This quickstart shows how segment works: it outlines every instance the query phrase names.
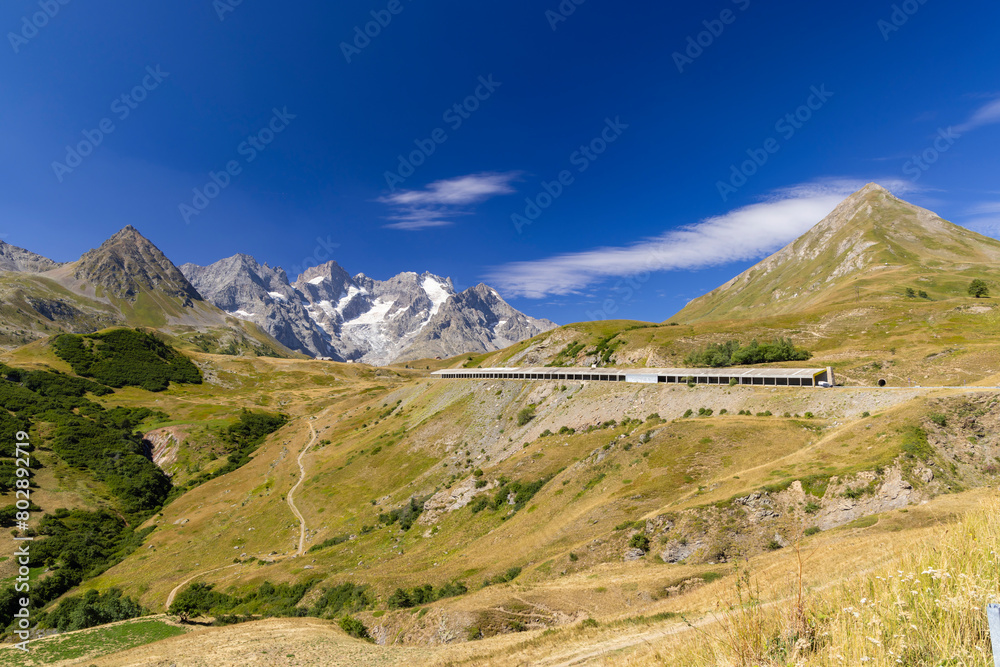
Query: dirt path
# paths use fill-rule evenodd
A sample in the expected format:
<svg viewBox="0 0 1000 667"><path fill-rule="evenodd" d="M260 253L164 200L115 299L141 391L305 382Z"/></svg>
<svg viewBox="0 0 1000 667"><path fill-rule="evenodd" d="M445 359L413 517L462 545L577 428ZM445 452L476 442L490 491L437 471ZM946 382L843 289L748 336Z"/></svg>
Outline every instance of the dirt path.
<svg viewBox="0 0 1000 667"><path fill-rule="evenodd" d="M297 462L300 469L300 475L298 480L286 496L287 503L292 512L298 519L300 523L300 532L298 548L294 555L298 556L303 554L305 550L305 543L307 528L305 520L301 513L294 503L293 496L295 492L304 482L306 475L303 458L307 453L316 440L317 434L313 425L312 420L310 420L309 425L311 436L310 441L304 446L297 459Z"/></svg>
<svg viewBox="0 0 1000 667"><path fill-rule="evenodd" d="M290 557L296 557L304 554L307 528L305 519L295 504L293 497L294 493L304 482L306 475L303 459L317 439L317 434L312 422L319 417L317 416L310 419L308 423L311 435L310 439L299 454L297 461L300 471L299 479L286 496L286 501L291 511L299 521L300 525L299 541L297 551ZM177 585L169 594L164 609L169 610L170 606L182 587L194 580L208 574L233 567L239 564L233 564L219 567L194 574ZM282 556L274 560L281 560L290 556Z"/></svg>
<svg viewBox="0 0 1000 667"><path fill-rule="evenodd" d="M165 608L168 611L175 597L182 587L195 579L207 574L236 566L238 564L232 564L225 566L219 567L195 574L180 583L170 592L166 601Z"/></svg>

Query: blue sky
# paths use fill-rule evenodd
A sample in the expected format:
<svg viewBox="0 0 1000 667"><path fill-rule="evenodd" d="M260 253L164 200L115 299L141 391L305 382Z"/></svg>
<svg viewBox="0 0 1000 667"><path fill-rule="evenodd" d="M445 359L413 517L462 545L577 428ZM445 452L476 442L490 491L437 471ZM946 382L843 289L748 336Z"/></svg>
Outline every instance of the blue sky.
<svg viewBox="0 0 1000 667"><path fill-rule="evenodd" d="M0 11L0 84L5 102L0 107L0 234L3 240L67 262L130 223L176 261L206 264L241 251L290 270L334 258L349 271L384 279L406 269L452 277L460 289L486 279L519 309L560 323L610 317L660 321L817 223L842 198L870 180L977 231L1000 236L1000 189L996 159L1000 128L1000 4L965 2L960 9L939 1L820 3L748 0L678 3L584 1L428 2L401 0L276 3L224 0L161 4L67 0L7 0Z"/></svg>

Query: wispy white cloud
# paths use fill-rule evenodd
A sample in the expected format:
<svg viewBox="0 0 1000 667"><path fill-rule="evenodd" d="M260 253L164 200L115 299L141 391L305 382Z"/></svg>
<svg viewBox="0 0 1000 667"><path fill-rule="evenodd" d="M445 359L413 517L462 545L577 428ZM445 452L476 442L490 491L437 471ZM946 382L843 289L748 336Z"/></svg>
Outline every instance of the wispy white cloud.
<svg viewBox="0 0 1000 667"><path fill-rule="evenodd" d="M988 125L1000 123L1000 99L995 99L976 110L970 118L964 123L955 127L954 130L960 133L964 133Z"/></svg>
<svg viewBox="0 0 1000 667"><path fill-rule="evenodd" d="M420 190L403 190L377 200L393 208L393 213L387 218L393 221L385 227L411 231L453 224L453 218L468 214L464 207L485 201L496 196L511 194L517 190L510 184L520 177L520 172L509 172L503 173L488 172L437 181Z"/></svg>
<svg viewBox="0 0 1000 667"><path fill-rule="evenodd" d="M621 247L605 247L574 253L567 253L537 260L514 262L495 268L487 277L488 281L512 295L539 299L549 295L578 294L588 287L611 278L633 276L651 272L701 268L761 258L792 241L828 215L845 197L864 186L864 181L844 179L829 179L793 186L773 192L760 203L754 204ZM913 185L901 180L882 180L884 186L900 194L914 189Z"/></svg>

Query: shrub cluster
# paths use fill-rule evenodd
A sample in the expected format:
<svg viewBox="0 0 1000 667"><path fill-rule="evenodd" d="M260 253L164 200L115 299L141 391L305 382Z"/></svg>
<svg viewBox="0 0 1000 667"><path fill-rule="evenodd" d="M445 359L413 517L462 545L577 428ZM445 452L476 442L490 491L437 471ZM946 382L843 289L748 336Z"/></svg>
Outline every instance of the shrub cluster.
<svg viewBox="0 0 1000 667"><path fill-rule="evenodd" d="M148 613L136 600L123 595L120 589L112 588L104 593L92 589L83 595L66 598L52 611L39 617L39 622L42 626L55 628L62 632L78 630L138 617Z"/></svg>
<svg viewBox="0 0 1000 667"><path fill-rule="evenodd" d="M121 517L106 510L94 512L60 509L52 514L45 514L39 522L30 553L30 568L44 567L52 572L42 580L31 583L31 609L37 613L48 604L87 579L99 575L134 551L153 527L134 532ZM0 591L0 627L8 627L15 621L14 614L21 607L17 603L23 594L16 591L13 584ZM106 610L116 607L120 610L128 607L105 600L100 607ZM92 608L90 612L80 611L78 619L81 623L94 616ZM67 608L67 614L76 613Z"/></svg>
<svg viewBox="0 0 1000 667"><path fill-rule="evenodd" d="M685 363L690 366L724 367L790 361L802 361L810 359L812 355L809 351L795 347L790 339L780 338L768 343L760 344L755 340L744 346L734 339L723 343L714 343L699 351L693 352L685 358Z"/></svg>
<svg viewBox="0 0 1000 667"><path fill-rule="evenodd" d="M512 581L520 575L522 571L521 567L515 566L510 568L503 573L499 574L492 578L486 578L483 583L483 587L505 583Z"/></svg>
<svg viewBox="0 0 1000 667"><path fill-rule="evenodd" d="M243 409L237 421L222 432L222 439L231 449L225 464L219 468L189 481L186 488L190 488L238 469L251 461L250 457L271 433L275 432L288 422L287 415L270 413Z"/></svg>
<svg viewBox="0 0 1000 667"><path fill-rule="evenodd" d="M76 374L86 377L91 377L110 387L136 386L154 392L166 390L171 382L199 384L203 381L200 371L189 359L153 335L137 330L117 329L105 333L82 335L66 334L58 336L53 343L56 354L70 364Z"/></svg>
<svg viewBox="0 0 1000 667"><path fill-rule="evenodd" d="M398 522L402 531L408 531L412 526L423 511L426 499L420 501L415 497L411 497L409 503L400 508L395 509L388 512L380 514L378 518L379 522L388 526Z"/></svg>
<svg viewBox="0 0 1000 667"><path fill-rule="evenodd" d="M462 595L468 592L468 588L461 582L450 582L436 589L430 583L410 589L397 588L387 601L387 606L391 609L404 609L431 603L441 599Z"/></svg>
<svg viewBox="0 0 1000 667"><path fill-rule="evenodd" d="M520 511L533 497L539 491L551 480L551 476L531 482L517 481L511 481L504 477L498 479L499 486L491 496L483 495L476 496L470 504L471 512L476 513L488 508L492 511L496 511L503 507L511 507L514 512Z"/></svg>

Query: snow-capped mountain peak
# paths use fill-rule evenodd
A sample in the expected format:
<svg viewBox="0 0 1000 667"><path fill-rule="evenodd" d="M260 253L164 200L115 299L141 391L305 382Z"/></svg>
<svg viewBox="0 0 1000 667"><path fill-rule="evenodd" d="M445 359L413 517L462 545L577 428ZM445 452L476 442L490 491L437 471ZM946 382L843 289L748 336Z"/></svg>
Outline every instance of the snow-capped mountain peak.
<svg viewBox="0 0 1000 667"><path fill-rule="evenodd" d="M550 322L530 318L508 306L493 289L480 285L458 295L451 280L429 273L404 272L386 280L376 280L360 273L352 277L334 260L308 269L291 284L283 270L259 264L251 256L239 255L205 267L188 264L180 268L201 294L231 315L257 323L286 346L310 355L382 365L423 355L444 356L497 349L555 326ZM518 319L518 326L510 327L510 320ZM478 293L489 289L490 296Z"/></svg>

